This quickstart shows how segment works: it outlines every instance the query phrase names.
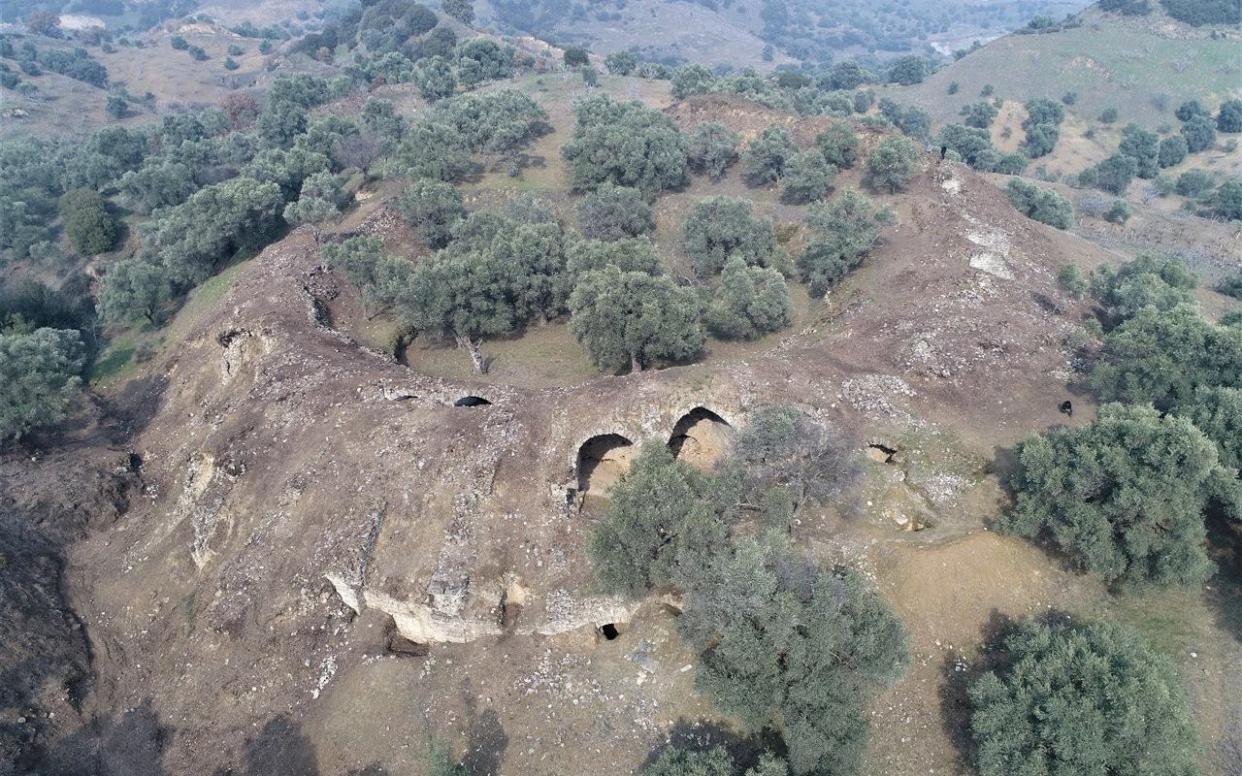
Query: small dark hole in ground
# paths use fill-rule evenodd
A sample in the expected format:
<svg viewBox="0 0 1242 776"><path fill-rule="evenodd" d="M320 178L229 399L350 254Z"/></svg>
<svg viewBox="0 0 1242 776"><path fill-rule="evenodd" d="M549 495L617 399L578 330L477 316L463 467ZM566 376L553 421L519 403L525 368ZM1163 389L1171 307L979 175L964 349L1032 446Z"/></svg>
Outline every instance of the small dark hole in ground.
<svg viewBox="0 0 1242 776"><path fill-rule="evenodd" d="M466 396L454 401L454 407L474 407L490 405L490 401L484 398L477 396Z"/></svg>
<svg viewBox="0 0 1242 776"><path fill-rule="evenodd" d="M611 622L600 627L600 632L606 640L612 641L619 637L620 633L616 625Z"/></svg>
<svg viewBox="0 0 1242 776"><path fill-rule="evenodd" d="M878 462L893 463L893 459L898 451L894 448L878 443L873 443L868 445L867 453L870 458Z"/></svg>

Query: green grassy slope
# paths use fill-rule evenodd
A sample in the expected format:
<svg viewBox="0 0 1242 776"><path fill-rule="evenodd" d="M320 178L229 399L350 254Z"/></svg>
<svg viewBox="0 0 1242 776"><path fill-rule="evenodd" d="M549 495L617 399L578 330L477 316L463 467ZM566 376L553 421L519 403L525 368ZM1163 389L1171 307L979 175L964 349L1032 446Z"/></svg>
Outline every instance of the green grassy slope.
<svg viewBox="0 0 1242 776"><path fill-rule="evenodd" d="M1083 27L1041 35L1013 35L1001 38L943 69L918 86L893 90L893 97L928 109L938 122L955 121L961 106L977 100L984 85L993 84L996 96L1018 101L1039 97L1058 98L1067 92L1077 92L1078 99L1068 112L1093 122L1105 108L1116 107L1122 124L1132 121L1151 128L1176 121L1172 113L1183 100L1196 98L1213 107L1225 98L1242 94L1242 39L1235 33L1213 37L1211 28L1191 28L1157 16L1144 24L1096 13L1088 14ZM947 95L949 84L957 80L961 89L954 95Z"/></svg>

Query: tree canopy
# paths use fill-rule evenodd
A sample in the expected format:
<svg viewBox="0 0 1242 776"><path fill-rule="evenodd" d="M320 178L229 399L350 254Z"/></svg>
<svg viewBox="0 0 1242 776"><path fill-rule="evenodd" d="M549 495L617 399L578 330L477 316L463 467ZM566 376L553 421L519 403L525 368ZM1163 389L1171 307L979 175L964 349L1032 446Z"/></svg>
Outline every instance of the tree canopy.
<svg viewBox="0 0 1242 776"><path fill-rule="evenodd" d="M775 234L771 221L755 215L749 200L725 197L713 197L697 203L683 224L683 243L696 272L700 277L708 277L720 271L730 257L739 256L749 265L768 266L774 262L777 249Z"/></svg>
<svg viewBox="0 0 1242 776"><path fill-rule="evenodd" d="M1110 624L1044 623L1025 619L1012 627L1004 639L1000 665L974 681L969 688L971 732L977 746L976 758L980 776L1010 776L1014 774L1051 774L1124 773L1157 776L1192 776L1200 772L1196 762L1197 738L1183 689L1172 666L1149 648L1133 630Z"/></svg>
<svg viewBox="0 0 1242 776"><path fill-rule="evenodd" d="M886 137L867 158L865 181L874 189L894 193L904 190L913 178L921 156L916 146L909 139L900 137Z"/></svg>
<svg viewBox="0 0 1242 776"><path fill-rule="evenodd" d="M618 240L628 237L637 237L655 231L655 223L651 208L639 190L603 183L595 191L587 193L578 205L577 212L581 231L588 238L603 240Z"/></svg>
<svg viewBox="0 0 1242 776"><path fill-rule="evenodd" d="M81 381L79 375L84 365L85 350L78 330L40 328L32 332L0 334L0 442L20 438L32 430L58 422L67 416L79 392Z"/></svg>
<svg viewBox="0 0 1242 776"><path fill-rule="evenodd" d="M822 297L831 286L857 267L879 240L880 227L893 222L892 212L852 189L847 189L830 201L814 206L808 215L807 224L810 233L803 251L797 259L797 267L804 282L808 283L812 297Z"/></svg>
<svg viewBox="0 0 1242 776"><path fill-rule="evenodd" d="M1018 466L1011 483L1017 496L1013 510L1002 519L1002 528L1020 535L1046 538L1077 565L1113 583L1198 584L1214 570L1203 547L1205 541L1204 512L1213 494L1221 494L1236 474L1221 467L1216 445L1187 419L1162 414L1150 407L1110 404L1101 408L1099 418L1089 426L1053 431L1022 443L1018 449Z"/></svg>
<svg viewBox="0 0 1242 776"><path fill-rule="evenodd" d="M713 295L706 312L705 322L709 331L723 339L752 339L788 326L792 319L792 306L784 277L776 269L748 266L743 258L734 254L729 260L722 271L720 288Z"/></svg>
<svg viewBox="0 0 1242 776"><path fill-rule="evenodd" d="M605 182L636 188L649 195L684 185L688 179L687 141L670 118L637 102L616 102L604 95L593 95L580 101L576 107L577 124L573 138L561 151L569 164L574 186L590 190Z"/></svg>
<svg viewBox="0 0 1242 776"><path fill-rule="evenodd" d="M602 370L618 372L628 367L635 373L654 363L685 360L699 355L705 342L700 319L703 304L692 289L679 287L672 280L637 271L625 271L611 265L581 276L570 298L570 329Z"/></svg>

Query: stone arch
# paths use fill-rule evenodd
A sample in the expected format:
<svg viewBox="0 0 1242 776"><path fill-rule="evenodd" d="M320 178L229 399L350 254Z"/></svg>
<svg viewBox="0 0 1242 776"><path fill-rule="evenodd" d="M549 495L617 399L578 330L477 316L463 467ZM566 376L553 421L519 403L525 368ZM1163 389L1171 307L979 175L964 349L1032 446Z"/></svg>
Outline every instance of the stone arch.
<svg viewBox="0 0 1242 776"><path fill-rule="evenodd" d="M577 459L577 486L580 494L605 495L628 470L635 450L633 441L619 434L611 433L594 436L585 441L579 448Z"/></svg>
<svg viewBox="0 0 1242 776"><path fill-rule="evenodd" d="M692 409L681 417L674 426L668 445L674 456L704 471L710 470L721 457L729 445L732 433L732 426L719 415L706 407L699 406Z"/></svg>

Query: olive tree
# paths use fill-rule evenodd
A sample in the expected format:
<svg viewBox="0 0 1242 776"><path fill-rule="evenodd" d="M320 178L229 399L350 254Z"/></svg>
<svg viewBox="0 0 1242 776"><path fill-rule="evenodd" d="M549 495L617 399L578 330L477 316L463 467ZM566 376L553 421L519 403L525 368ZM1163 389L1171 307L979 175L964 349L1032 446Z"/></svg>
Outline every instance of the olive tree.
<svg viewBox="0 0 1242 776"><path fill-rule="evenodd" d="M568 163L575 188L591 189L605 182L636 188L649 195L684 185L688 179L687 141L668 116L635 102L616 102L604 95L592 95L576 105L577 124L573 138L561 150Z"/></svg>
<svg viewBox="0 0 1242 776"><path fill-rule="evenodd" d="M411 266L409 262L386 253L381 238L374 236L355 236L336 244L323 246L322 254L327 265L343 274L351 285L358 291L364 315L369 317L372 311L392 307L402 298L408 287Z"/></svg>
<svg viewBox="0 0 1242 776"><path fill-rule="evenodd" d="M603 183L595 191L587 193L578 206L577 213L581 231L586 237L601 240L618 240L628 237L637 237L654 231L655 223L651 209L640 190Z"/></svg>
<svg viewBox="0 0 1242 776"><path fill-rule="evenodd" d="M34 429L59 422L67 416L80 391L81 381L79 375L84 365L85 350L79 331L47 328L41 328L29 333L0 334L0 442L18 440Z"/></svg>
<svg viewBox="0 0 1242 776"><path fill-rule="evenodd" d="M75 189L64 194L60 201L60 209L65 231L75 249L84 255L91 256L110 250L115 243L119 232L118 222L108 209L106 200L98 192L88 189Z"/></svg>
<svg viewBox="0 0 1242 776"><path fill-rule="evenodd" d="M729 257L739 256L749 265L769 266L773 263L777 249L775 234L771 221L755 215L749 200L724 197L714 197L702 201L695 205L683 225L683 243L696 273L701 277L708 277L720 271Z"/></svg>
<svg viewBox="0 0 1242 776"><path fill-rule="evenodd" d="M569 300L571 314L570 329L601 369L618 372L628 367L633 373L657 362L680 361L695 357L702 351L704 336L700 319L702 304L694 290L677 286L672 280L636 271L625 272L615 266L607 266L601 270L587 273L580 278Z"/></svg>
<svg viewBox="0 0 1242 776"><path fill-rule="evenodd" d="M611 490L608 510L591 535L588 551L596 577L605 590L636 597L654 588L672 584L678 557L684 550L683 543L705 540L700 530L707 525L709 532L723 542L723 537L703 496L708 482L696 469L676 459L666 444L653 440L642 445L625 478Z"/></svg>
<svg viewBox="0 0 1242 776"><path fill-rule="evenodd" d="M1242 387L1242 331L1239 327L1218 325L1206 320L1196 308L1184 304L1165 311L1149 305L1140 309L1131 317L1107 333L1099 357L1088 378L1089 383L1101 400L1153 404L1162 409L1176 407L1191 400L1196 388L1203 386Z"/></svg>
<svg viewBox="0 0 1242 776"><path fill-rule="evenodd" d="M1151 649L1133 630L1112 624L1045 623L1026 619L1013 626L1005 636L999 654L1000 664L972 682L967 691L971 708L970 731L976 745L975 759L980 776L1010 776L1014 774L1052 774L1121 773L1167 776L1191 776L1198 773L1196 733L1183 688L1171 663Z"/></svg>
<svg viewBox="0 0 1242 776"><path fill-rule="evenodd" d="M696 125L690 130L688 138L688 157L690 166L694 171L707 175L713 180L720 180L728 169L738 158L737 148L740 141L737 134L719 122L705 122Z"/></svg>
<svg viewBox="0 0 1242 776"><path fill-rule="evenodd" d="M913 178L918 166L920 154L913 142L903 137L889 137L881 141L867 159L865 182L874 189L894 193L904 190Z"/></svg>
<svg viewBox="0 0 1242 776"><path fill-rule="evenodd" d="M714 293L706 311L705 322L710 332L721 339L752 339L787 327L792 319L792 306L784 277L776 269L750 266L739 256L732 256L726 264L722 272L720 288Z"/></svg>
<svg viewBox="0 0 1242 776"><path fill-rule="evenodd" d="M782 199L788 203L803 204L820 199L831 191L833 180L836 174L836 168L827 161L822 151L814 148L790 158L786 165L782 179Z"/></svg>
<svg viewBox="0 0 1242 776"><path fill-rule="evenodd" d="M859 138L848 122L838 121L833 123L816 137L816 145L823 154L827 162L841 169L851 168L857 162L858 154Z"/></svg>
<svg viewBox="0 0 1242 776"><path fill-rule="evenodd" d="M623 272L640 272L654 276L661 274L661 265L660 260L651 241L645 238L631 238L614 241L578 240L570 243L566 249L568 274L575 281L586 273L603 269L608 266L615 266Z"/></svg>
<svg viewBox="0 0 1242 776"><path fill-rule="evenodd" d="M814 206L807 218L809 233L804 249L797 259L798 270L813 297L822 297L831 286L860 264L878 241L881 227L893 221L892 212L852 189L847 189L831 201Z"/></svg>
<svg viewBox="0 0 1242 776"><path fill-rule="evenodd" d="M406 222L413 228L420 239L432 248L442 248L450 242L453 227L466 216L463 197L450 183L436 180L422 179L405 188L397 198L397 208Z"/></svg>
<svg viewBox="0 0 1242 776"><path fill-rule="evenodd" d="M1037 187L1018 178L1014 178L1009 181L1006 191L1010 201L1018 211L1032 219L1060 229L1067 229L1072 224L1073 208L1069 201L1054 191Z"/></svg>
<svg viewBox="0 0 1242 776"><path fill-rule="evenodd" d="M1204 512L1213 494L1220 494L1228 479L1237 476L1221 467L1216 445L1187 419L1161 414L1151 407L1113 404L1101 407L1099 418L1089 426L1052 431L1020 444L1012 486L1017 496L1015 506L1001 521L1002 529L1022 536L1046 538L1077 565L1111 583L1200 584L1214 569L1205 552Z"/></svg>
<svg viewBox="0 0 1242 776"><path fill-rule="evenodd" d="M1179 258L1160 254L1144 253L1114 270L1106 266L1098 267L1091 275L1090 291L1100 308L1102 323L1110 329L1131 318L1145 307L1153 307L1160 311L1168 311L1180 305L1195 303L1195 290L1198 284L1196 277Z"/></svg>
<svg viewBox="0 0 1242 776"><path fill-rule="evenodd" d="M161 309L173 296L166 269L162 265L140 257L122 259L109 269L102 282L96 301L97 312L104 322L112 324L124 323L140 317L154 324Z"/></svg>
<svg viewBox="0 0 1242 776"><path fill-rule="evenodd" d="M707 555L706 567L682 568L687 591L685 609L677 624L684 638L700 653L695 685L752 731L772 730L780 734L787 745L789 769L794 774L857 774L867 739L866 703L877 690L899 678L909 661L905 633L898 619L860 574L844 568L824 569L775 541L742 540L733 551Z"/></svg>
<svg viewBox="0 0 1242 776"><path fill-rule="evenodd" d="M747 181L753 185L761 185L774 182L784 174L786 164L799 152L788 130L783 127L768 127L756 138L749 143L742 156L743 171Z"/></svg>

